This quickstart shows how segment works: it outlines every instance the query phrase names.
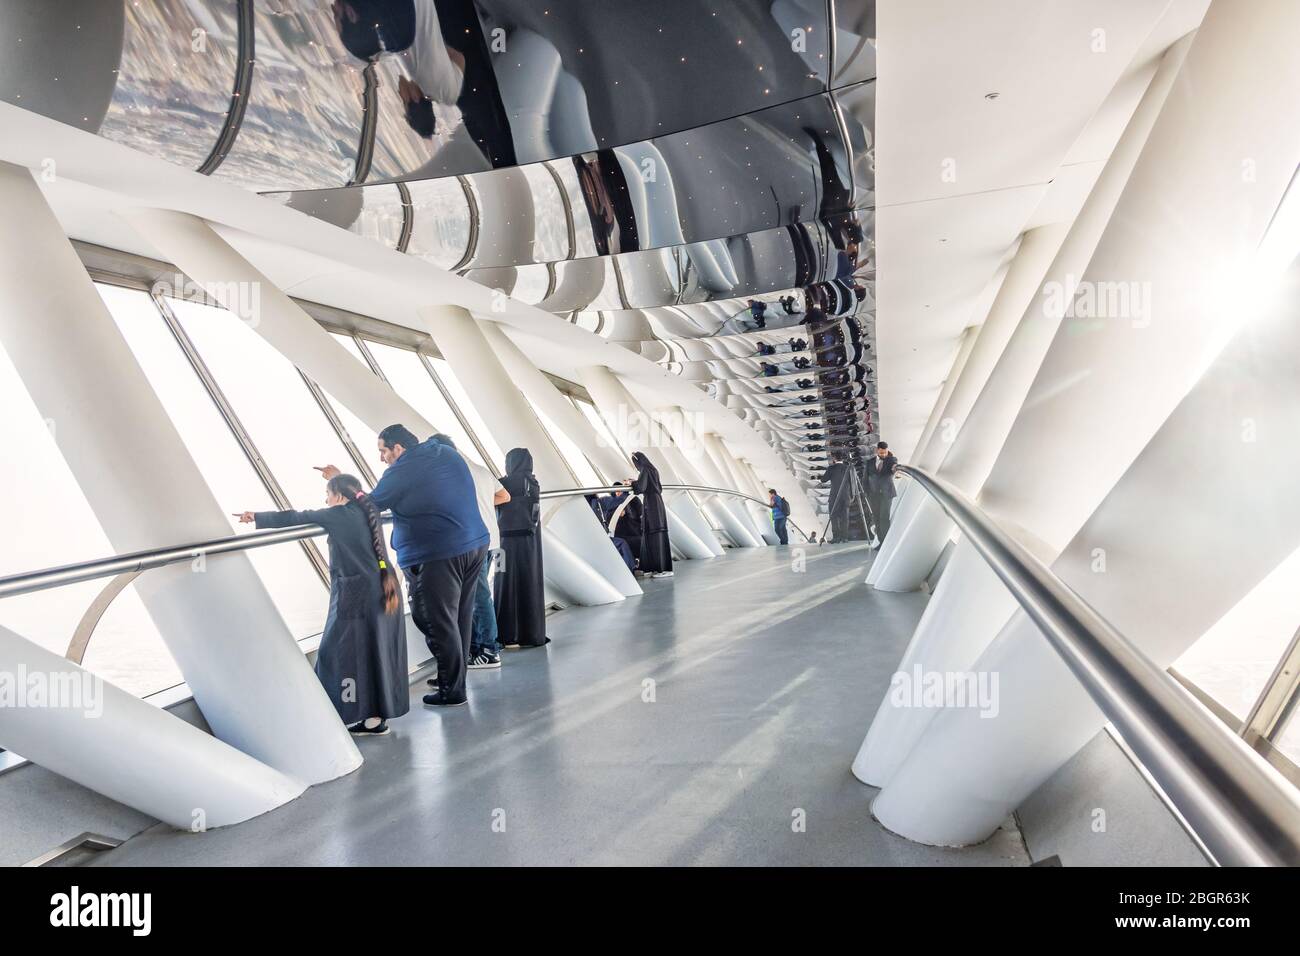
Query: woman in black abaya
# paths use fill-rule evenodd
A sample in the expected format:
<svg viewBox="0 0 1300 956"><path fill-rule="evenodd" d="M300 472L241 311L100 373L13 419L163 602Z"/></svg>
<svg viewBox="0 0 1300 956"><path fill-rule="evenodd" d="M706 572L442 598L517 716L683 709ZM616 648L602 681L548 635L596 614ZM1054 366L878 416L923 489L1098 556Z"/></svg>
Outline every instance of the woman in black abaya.
<svg viewBox="0 0 1300 956"><path fill-rule="evenodd" d="M532 472L533 460L528 449L514 448L506 455L506 474L500 482L510 495L510 501L496 508L503 552L503 567L496 578L495 597L499 641L502 645L528 647L546 645L542 547L540 524L540 486Z"/></svg>
<svg viewBox="0 0 1300 956"><path fill-rule="evenodd" d="M378 510L365 494L359 481L351 475L341 474L327 480L325 508L311 511L242 512L239 519L260 529L315 524L324 528L328 537L330 576L330 605L316 660L315 671L344 723L353 735L388 735L388 720L408 713L410 695L404 615L395 568L387 552Z"/></svg>
<svg viewBox="0 0 1300 956"><path fill-rule="evenodd" d="M640 570L653 576L670 576L674 573L665 506L662 495L662 484L658 470L642 452L635 452L631 458L638 471L638 477L633 481L632 490L641 497L643 514L643 531L639 559Z"/></svg>

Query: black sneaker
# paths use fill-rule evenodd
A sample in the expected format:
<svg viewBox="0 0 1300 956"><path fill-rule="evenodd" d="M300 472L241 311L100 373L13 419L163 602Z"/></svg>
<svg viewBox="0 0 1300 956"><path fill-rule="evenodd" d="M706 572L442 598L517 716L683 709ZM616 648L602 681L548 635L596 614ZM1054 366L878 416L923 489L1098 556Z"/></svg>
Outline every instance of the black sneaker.
<svg viewBox="0 0 1300 956"><path fill-rule="evenodd" d="M487 651L483 651L471 658L467 665L467 669L489 669L501 667L501 660L498 654Z"/></svg>
<svg viewBox="0 0 1300 956"><path fill-rule="evenodd" d="M442 690L437 690L432 693L424 695L422 699L424 704L430 706L457 706L467 704L467 698L463 698L458 700L450 700L446 699Z"/></svg>
<svg viewBox="0 0 1300 956"><path fill-rule="evenodd" d="M357 736L378 736L387 735L392 732L385 720L381 719L379 724L374 727L367 727L365 720L355 723L347 728L350 734Z"/></svg>

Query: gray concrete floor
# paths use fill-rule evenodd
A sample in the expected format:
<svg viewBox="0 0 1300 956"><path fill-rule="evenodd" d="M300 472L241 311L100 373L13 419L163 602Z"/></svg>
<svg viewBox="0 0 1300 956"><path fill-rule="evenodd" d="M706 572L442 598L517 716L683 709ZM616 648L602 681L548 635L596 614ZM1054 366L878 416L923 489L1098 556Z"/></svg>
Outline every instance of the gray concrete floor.
<svg viewBox="0 0 1300 956"><path fill-rule="evenodd" d="M1028 862L1019 833L1009 826L978 847L954 851L920 846L883 831L869 816L870 789L853 779L848 768L926 600L925 595L876 593L863 583L872 552L857 543L807 549L803 571L797 548L737 550L720 559L677 563L675 578L644 581L645 595L612 606L568 609L550 616L547 648L506 652L501 670L470 672L470 706L444 711L424 708L414 687L413 708L388 737L361 739L365 765L347 777L315 788L285 807L235 827L195 835L157 826L96 859L95 865L847 865L1022 865Z"/></svg>

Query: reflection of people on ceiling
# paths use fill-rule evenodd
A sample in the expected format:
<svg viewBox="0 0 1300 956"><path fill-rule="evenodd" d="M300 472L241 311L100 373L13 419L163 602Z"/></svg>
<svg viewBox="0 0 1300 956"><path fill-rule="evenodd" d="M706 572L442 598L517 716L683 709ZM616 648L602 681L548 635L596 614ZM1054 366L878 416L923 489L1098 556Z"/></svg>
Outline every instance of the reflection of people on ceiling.
<svg viewBox="0 0 1300 956"><path fill-rule="evenodd" d="M596 248L599 256L639 250L636 215L631 203L624 171L611 149L605 149L592 154L572 156L572 161L576 170L591 224Z"/></svg>
<svg viewBox="0 0 1300 956"><path fill-rule="evenodd" d="M464 84L465 58L460 52L446 45L440 28L438 13L432 0L334 0L331 7L336 28L346 49L360 60L370 62L385 54L401 54L410 74L399 79L397 93L403 103L407 123L423 138L432 138L436 125L433 102L455 105Z"/></svg>
<svg viewBox="0 0 1300 956"><path fill-rule="evenodd" d="M433 105L459 106L467 133L493 166L514 165L514 149L480 26L471 4L458 0L334 0L332 7L335 26L346 49L356 58L369 63L388 53L399 56L406 73L398 81L396 95L401 99L407 124L423 138L432 138L438 127Z"/></svg>

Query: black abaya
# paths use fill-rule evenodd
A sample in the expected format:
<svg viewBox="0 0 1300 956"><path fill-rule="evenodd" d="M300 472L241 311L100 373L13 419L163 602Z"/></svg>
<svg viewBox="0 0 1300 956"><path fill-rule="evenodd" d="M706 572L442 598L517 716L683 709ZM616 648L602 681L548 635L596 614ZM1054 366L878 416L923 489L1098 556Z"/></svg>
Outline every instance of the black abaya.
<svg viewBox="0 0 1300 956"><path fill-rule="evenodd" d="M643 512L643 531L639 556L641 571L648 573L672 572L673 564L665 505L662 496L662 483L658 471L643 453L635 452L631 460L638 470L638 475L631 488L641 497Z"/></svg>
<svg viewBox="0 0 1300 956"><path fill-rule="evenodd" d="M506 474L500 481L510 495L510 500L497 508L504 565L496 579L495 598L499 641L504 645L539 646L546 644L542 546L540 523L540 487L532 471L532 456L526 449L511 449L506 458Z"/></svg>
<svg viewBox="0 0 1300 956"><path fill-rule="evenodd" d="M330 577L330 604L316 659L315 672L344 723L351 724L373 717L394 718L408 713L410 691L404 614L400 605L394 613L385 613L381 579L368 520L358 503L307 511L256 512L255 517L257 528L276 528L312 524L322 526L328 534Z"/></svg>

